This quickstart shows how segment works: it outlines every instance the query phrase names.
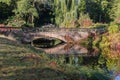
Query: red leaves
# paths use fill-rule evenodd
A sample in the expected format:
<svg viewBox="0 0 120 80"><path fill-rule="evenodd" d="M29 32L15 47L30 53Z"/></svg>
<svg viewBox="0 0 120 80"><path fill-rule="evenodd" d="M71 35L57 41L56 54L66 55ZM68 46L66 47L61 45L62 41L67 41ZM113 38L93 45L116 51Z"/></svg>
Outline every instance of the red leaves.
<svg viewBox="0 0 120 80"><path fill-rule="evenodd" d="M116 47L119 52L120 52L120 43L118 43L118 45Z"/></svg>
<svg viewBox="0 0 120 80"><path fill-rule="evenodd" d="M85 27L89 27L94 23L89 19L85 19L80 21L79 22L80 26Z"/></svg>

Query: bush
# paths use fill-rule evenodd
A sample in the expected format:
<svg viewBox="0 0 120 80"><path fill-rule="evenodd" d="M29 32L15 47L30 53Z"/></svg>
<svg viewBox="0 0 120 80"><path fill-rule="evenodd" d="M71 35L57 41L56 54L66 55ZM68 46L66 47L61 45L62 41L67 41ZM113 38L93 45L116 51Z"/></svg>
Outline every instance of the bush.
<svg viewBox="0 0 120 80"><path fill-rule="evenodd" d="M103 28L107 28L108 25L103 23L97 23L93 25L93 28L98 28L96 29Z"/></svg>
<svg viewBox="0 0 120 80"><path fill-rule="evenodd" d="M120 18L116 18L114 22L119 25L120 25Z"/></svg>
<svg viewBox="0 0 120 80"><path fill-rule="evenodd" d="M88 28L92 26L93 24L93 23L88 14L80 14L80 18L79 18L78 22L80 26L81 27Z"/></svg>
<svg viewBox="0 0 120 80"><path fill-rule="evenodd" d="M79 26L79 25L76 19L71 19L73 20L65 20L63 21L65 22L61 23L60 27L69 28L75 28Z"/></svg>
<svg viewBox="0 0 120 80"><path fill-rule="evenodd" d="M109 33L111 34L119 32L119 26L115 24L111 24L108 28Z"/></svg>
<svg viewBox="0 0 120 80"><path fill-rule="evenodd" d="M9 26L16 27L20 27L25 24L25 21L20 18L17 17L17 16L14 16L10 17L8 20L7 18L7 23L5 23Z"/></svg>

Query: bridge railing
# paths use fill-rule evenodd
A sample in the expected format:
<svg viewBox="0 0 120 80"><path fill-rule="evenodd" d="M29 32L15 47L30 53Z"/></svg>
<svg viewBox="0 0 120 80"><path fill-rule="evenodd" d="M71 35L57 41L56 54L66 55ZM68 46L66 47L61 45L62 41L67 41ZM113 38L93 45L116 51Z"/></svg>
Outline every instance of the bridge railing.
<svg viewBox="0 0 120 80"><path fill-rule="evenodd" d="M98 29L92 28L23 28L23 29L16 27L0 27L0 31L4 31L2 30L6 31L15 30L23 30L23 32L64 32L62 31L67 32L79 32L77 31L84 32L104 32L107 30L103 28Z"/></svg>
<svg viewBox="0 0 120 80"><path fill-rule="evenodd" d="M40 32L64 32L62 31L66 32L64 31L68 32L66 31L75 32L79 32L77 31L84 32L103 32L107 31L103 28L99 29L87 28L38 28L37 30Z"/></svg>

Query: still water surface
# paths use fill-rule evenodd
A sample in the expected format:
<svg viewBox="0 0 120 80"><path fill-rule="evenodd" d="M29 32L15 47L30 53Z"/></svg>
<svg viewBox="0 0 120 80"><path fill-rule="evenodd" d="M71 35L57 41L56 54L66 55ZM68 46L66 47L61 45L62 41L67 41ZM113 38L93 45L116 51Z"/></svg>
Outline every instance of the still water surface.
<svg viewBox="0 0 120 80"><path fill-rule="evenodd" d="M65 43L59 40L55 39L47 39L41 38L37 40L32 41L35 48L42 50L48 54L49 54L51 58L53 58L57 59L57 61L61 64L68 64L76 66L89 66L89 67L94 69L98 68L102 70L111 77L111 80L120 80L120 55L118 54L113 54L108 52L112 49L106 48L102 49L99 47L95 47L91 46L89 42L88 43L87 45L79 44Z"/></svg>

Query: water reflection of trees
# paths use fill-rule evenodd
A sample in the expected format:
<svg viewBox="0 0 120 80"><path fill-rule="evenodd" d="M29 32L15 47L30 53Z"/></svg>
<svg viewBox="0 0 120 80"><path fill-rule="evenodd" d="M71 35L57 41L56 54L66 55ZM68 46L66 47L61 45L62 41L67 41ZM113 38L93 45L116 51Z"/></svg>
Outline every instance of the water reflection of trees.
<svg viewBox="0 0 120 80"><path fill-rule="evenodd" d="M51 54L57 55L62 54L76 55L90 56L97 56L98 54L98 50L95 48L94 48L90 51L85 47L81 45L67 44L60 44L60 45L50 48L41 49L40 47L40 49L45 51L46 53Z"/></svg>
<svg viewBox="0 0 120 80"><path fill-rule="evenodd" d="M81 45L82 41L83 43L84 41L85 40L81 41L81 43L77 44L70 44L68 43L56 45L54 46L53 44L53 47L40 48L40 50L42 50L46 52L46 53L52 55L55 59L57 56L57 60L61 63L60 64L64 63L77 64L77 65L80 64L80 65L83 64L85 65L90 64L96 65L98 63L96 63L99 56L99 54L101 50L100 49L99 51L100 47L93 47L94 37L91 33L88 39L87 38L85 42L87 42L87 46L83 45ZM99 45L99 44L101 40L100 40L95 44ZM48 43L52 43L50 42L45 43L49 45ZM39 42L38 40L36 41ZM51 41L50 39L49 41ZM39 44L41 43L37 43Z"/></svg>
<svg viewBox="0 0 120 80"><path fill-rule="evenodd" d="M116 73L120 72L120 67L119 69L120 63L120 59L119 59L120 57L119 52L115 49L110 48L109 43L106 41L110 41L107 39L109 38L105 39L104 35L99 35L99 38L98 36L96 40L94 37L95 36L91 36L87 39L86 44L87 42L87 46L79 44L61 44L51 48L46 48L41 50L43 50L50 55L50 58L56 61L57 61L58 64L63 65L69 64L70 65L82 66L86 66L88 67L97 70L95 69L99 69L101 70L107 74Z"/></svg>

